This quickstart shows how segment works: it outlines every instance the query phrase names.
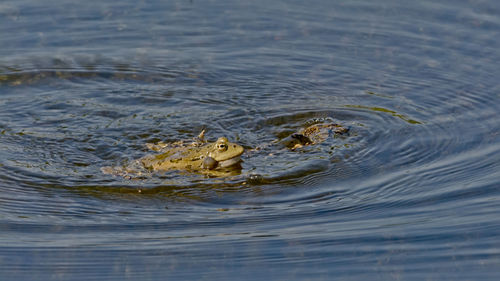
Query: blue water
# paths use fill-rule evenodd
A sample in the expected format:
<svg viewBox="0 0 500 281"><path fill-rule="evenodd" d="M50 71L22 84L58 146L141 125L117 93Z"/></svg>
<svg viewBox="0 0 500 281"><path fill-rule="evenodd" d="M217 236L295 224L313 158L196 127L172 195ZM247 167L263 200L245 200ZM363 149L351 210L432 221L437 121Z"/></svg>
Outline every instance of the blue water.
<svg viewBox="0 0 500 281"><path fill-rule="evenodd" d="M500 123L497 118L500 112L500 4L496 1L259 1L60 1L7 0L0 3L0 280L258 280L497 280L500 276ZM209 141L224 136L246 148L241 171L229 177L214 177L182 172L155 173L133 179L101 173L102 166L123 166L149 153L145 143L191 140L204 128ZM269 145L312 124L331 121L350 128L347 135L330 138L322 143L292 151Z"/></svg>

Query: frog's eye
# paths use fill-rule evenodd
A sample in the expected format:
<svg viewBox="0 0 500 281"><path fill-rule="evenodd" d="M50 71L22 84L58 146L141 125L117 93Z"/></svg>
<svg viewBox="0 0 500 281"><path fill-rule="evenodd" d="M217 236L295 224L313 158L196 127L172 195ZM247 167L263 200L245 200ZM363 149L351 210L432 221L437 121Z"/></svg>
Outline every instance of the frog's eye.
<svg viewBox="0 0 500 281"><path fill-rule="evenodd" d="M223 143L218 143L216 146L218 150L218 151L222 152L227 150L228 148L227 144Z"/></svg>

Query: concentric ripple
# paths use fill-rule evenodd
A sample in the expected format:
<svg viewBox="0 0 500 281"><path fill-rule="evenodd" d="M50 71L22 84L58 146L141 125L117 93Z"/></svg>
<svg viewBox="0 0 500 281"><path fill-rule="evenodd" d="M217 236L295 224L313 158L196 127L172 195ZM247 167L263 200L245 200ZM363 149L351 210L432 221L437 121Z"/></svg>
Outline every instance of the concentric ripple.
<svg viewBox="0 0 500 281"><path fill-rule="evenodd" d="M258 280L329 280L333 277L344 280L497 280L500 265L499 190L500 150L499 95L500 25L496 1L342 1L83 1L5 1L0 4L0 225L0 280L186 280ZM208 141L223 136L246 147L241 170L225 178L180 171L145 173L132 178L101 173L102 166L124 166L149 153L146 143L189 141L205 129ZM311 125L337 123L350 129L343 135L329 134L325 142L294 149L280 147L279 141Z"/></svg>

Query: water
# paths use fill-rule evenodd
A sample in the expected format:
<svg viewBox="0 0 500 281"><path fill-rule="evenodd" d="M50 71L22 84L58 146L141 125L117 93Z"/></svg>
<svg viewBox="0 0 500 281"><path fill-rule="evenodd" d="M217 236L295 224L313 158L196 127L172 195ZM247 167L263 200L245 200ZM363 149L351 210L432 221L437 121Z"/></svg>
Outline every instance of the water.
<svg viewBox="0 0 500 281"><path fill-rule="evenodd" d="M344 280L496 280L500 275L499 165L500 161L499 115L500 7L496 1L352 1L341 3L326 1L82 1L23 1L3 1L0 6L0 271L3 280L122 280L215 279L330 280L335 277ZM147 154L146 142L189 140L205 128L211 141L223 135L247 148L241 173L225 178L170 172L132 180L100 173L103 166L122 165ZM262 146L316 122L337 122L350 128L350 134L295 151L267 149L252 152L255 147Z"/></svg>

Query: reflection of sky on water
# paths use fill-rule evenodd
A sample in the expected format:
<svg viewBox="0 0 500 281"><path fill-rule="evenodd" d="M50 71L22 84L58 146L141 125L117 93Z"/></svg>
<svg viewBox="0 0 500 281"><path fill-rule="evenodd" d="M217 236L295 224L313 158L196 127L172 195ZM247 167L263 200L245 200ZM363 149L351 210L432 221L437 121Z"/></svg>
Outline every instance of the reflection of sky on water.
<svg viewBox="0 0 500 281"><path fill-rule="evenodd" d="M498 9L495 1L446 1L442 3L401 1L364 2L294 1L251 2L189 1L20 1L2 1L0 8L0 194L0 273L5 280L98 279L235 279L327 279L395 279L495 279L499 265L498 190L498 85L500 53ZM101 166L125 164L146 154L145 142L189 140L205 128L209 139L226 136L250 149L263 146L264 150L246 154L241 176L225 179L170 173L136 181L100 174ZM291 153L267 145L318 120L331 120L350 127L350 135Z"/></svg>

